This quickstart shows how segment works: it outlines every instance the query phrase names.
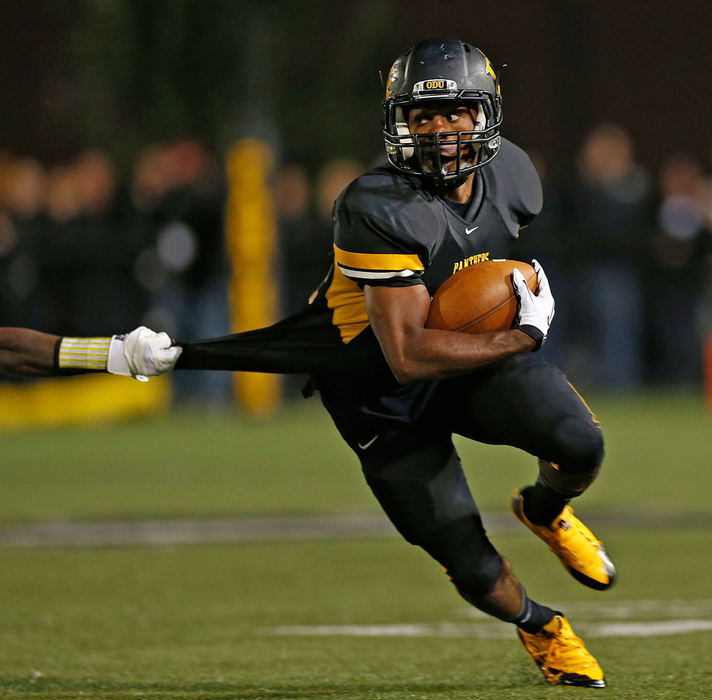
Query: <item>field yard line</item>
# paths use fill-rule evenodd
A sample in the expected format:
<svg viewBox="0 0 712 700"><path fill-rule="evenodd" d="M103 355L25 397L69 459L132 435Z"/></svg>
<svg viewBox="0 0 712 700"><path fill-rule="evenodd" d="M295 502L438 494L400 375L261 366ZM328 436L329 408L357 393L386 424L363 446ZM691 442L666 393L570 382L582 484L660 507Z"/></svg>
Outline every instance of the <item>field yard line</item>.
<svg viewBox="0 0 712 700"><path fill-rule="evenodd" d="M548 603L554 609L563 611L567 616L572 616L588 618L594 617L609 620L616 620L646 617L666 618L712 618L712 599L698 599L690 600L680 599L660 600L643 599L639 600L579 601L552 601ZM461 608L458 612L462 617L489 620L490 618L487 614L473 607Z"/></svg>
<svg viewBox="0 0 712 700"><path fill-rule="evenodd" d="M265 629L261 632L266 635L289 636L339 636L362 637L453 637L457 638L472 637L484 639L507 638L512 636L512 630L511 626L495 621L488 623L473 624L457 623L422 623L375 625L345 625L281 626Z"/></svg>
<svg viewBox="0 0 712 700"><path fill-rule="evenodd" d="M35 547L85 547L139 545L148 546L247 541L343 539L394 537L397 533L384 514L361 514L306 516L199 518L183 518L83 521L64 520L0 525L0 547L30 548ZM585 521L594 528L605 527L646 527L679 525L708 526L712 523L711 514L691 513L615 511L591 514ZM484 512L483 519L490 534L517 532L527 532L509 512Z"/></svg>
<svg viewBox="0 0 712 700"><path fill-rule="evenodd" d="M398 534L384 515L340 515L336 516L311 516L203 519L197 518L86 522L66 521L5 525L0 526L0 546L25 548L30 547L78 547L144 545L165 545L245 541L340 539L393 536Z"/></svg>
<svg viewBox="0 0 712 700"><path fill-rule="evenodd" d="M586 636L595 637L638 637L678 635L687 633L712 630L712 620L688 619L684 620L672 620L644 622L599 623L579 625Z"/></svg>
<svg viewBox="0 0 712 700"><path fill-rule="evenodd" d="M513 633L511 625L493 621L488 623L421 623L378 625L347 625L279 626L262 630L262 634L282 636L337 636L360 637L416 637L501 639L511 637ZM576 624L576 631L586 637L640 637L677 635L712 630L712 619L687 619L645 622L588 623L582 622Z"/></svg>
<svg viewBox="0 0 712 700"><path fill-rule="evenodd" d="M555 605L576 618L576 631L587 637L633 637L666 636L708 631L712 630L712 599L687 600L683 599L661 600L642 599L638 600L621 600L598 604L572 601ZM464 623L460 622L352 625L303 625L281 626L263 629L261 634L287 636L409 637L450 637L492 639L508 638L512 636L512 626L496 620L473 608L467 617L478 617L477 621ZM467 612L463 609L456 612L461 615ZM648 620L638 619L644 614Z"/></svg>

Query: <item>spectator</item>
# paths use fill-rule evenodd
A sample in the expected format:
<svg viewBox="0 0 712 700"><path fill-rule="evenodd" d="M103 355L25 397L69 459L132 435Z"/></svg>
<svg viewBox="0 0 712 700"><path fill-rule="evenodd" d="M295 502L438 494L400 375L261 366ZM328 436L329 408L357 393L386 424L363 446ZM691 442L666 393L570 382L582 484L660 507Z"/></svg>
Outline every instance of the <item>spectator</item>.
<svg viewBox="0 0 712 700"><path fill-rule="evenodd" d="M150 145L137 159L130 188L134 209L134 225L147 243L137 262L136 271L137 280L151 295L151 309L145 323L167 329L173 336L185 338L224 334L229 330L226 287L229 270L225 254L223 216L225 192L214 155L200 142L187 139L171 143ZM175 376L176 391L181 399L222 402L230 397L230 376L207 372Z"/></svg>
<svg viewBox="0 0 712 700"><path fill-rule="evenodd" d="M547 342L541 350L542 354L555 364L566 365L563 340L568 323L568 277L566 267L566 250L569 240L563 228L563 207L560 187L550 172L547 163L542 154L530 151L529 154L541 180L543 191L543 207L540 213L528 227L522 231L513 251L517 258L529 261L535 256L546 270L556 302L556 320L547 337Z"/></svg>
<svg viewBox="0 0 712 700"><path fill-rule="evenodd" d="M574 277L572 288L581 292L572 303L577 310L577 333L581 358L577 373L584 377L586 368L593 368L589 380L606 389L623 390L638 387L643 377L644 357L643 341L644 307L641 269L651 234L651 189L648 174L634 159L632 141L627 131L616 124L600 124L588 134L580 151L567 197L566 228L580 265L570 261L567 265Z"/></svg>
<svg viewBox="0 0 712 700"><path fill-rule="evenodd" d="M712 178L706 177L700 192L701 209L704 220L704 228L700 243L701 271L701 294L698 309L698 324L704 345L704 359L706 385L710 406L712 406ZM712 163L712 146L709 155Z"/></svg>
<svg viewBox="0 0 712 700"><path fill-rule="evenodd" d="M699 163L689 156L675 155L663 164L660 174L660 190L661 198L657 213L657 232L653 241L651 272L648 295L653 378L659 381L682 383L698 382L701 378L701 347L696 325L696 314L700 297L701 249L703 242L705 225L701 197L704 184L704 175Z"/></svg>
<svg viewBox="0 0 712 700"><path fill-rule="evenodd" d="M2 203L5 213L0 215L0 313L4 324L24 324L40 326L48 323L46 301L40 291L41 234L46 224L43 209L47 180L46 172L39 162L30 158L13 159L8 156L2 169Z"/></svg>
<svg viewBox="0 0 712 700"><path fill-rule="evenodd" d="M294 313L307 303L310 295L319 284L324 268L321 256L316 261L314 253L317 224L312 213L310 197L310 185L305 171L300 165L292 164L282 168L275 178L273 192L278 221L282 267L282 308L286 314Z"/></svg>
<svg viewBox="0 0 712 700"><path fill-rule="evenodd" d="M145 299L133 282L133 265L140 246L131 229L125 226L125 214L117 201L117 183L114 168L107 154L96 149L81 153L68 164L54 168L51 174L47 202L49 225L44 232L42 274L44 293L52 306L52 324L49 330L85 335L95 333L108 333L117 327L129 329L137 324L144 311Z"/></svg>
<svg viewBox="0 0 712 700"><path fill-rule="evenodd" d="M333 233L333 226L332 213L335 201L346 186L365 171L362 165L355 160L347 159L334 159L325 163L318 174L316 188L316 217L317 225L314 234L311 256L311 263L313 271L310 276L319 283L324 272L328 267L323 258L323 251L332 249Z"/></svg>

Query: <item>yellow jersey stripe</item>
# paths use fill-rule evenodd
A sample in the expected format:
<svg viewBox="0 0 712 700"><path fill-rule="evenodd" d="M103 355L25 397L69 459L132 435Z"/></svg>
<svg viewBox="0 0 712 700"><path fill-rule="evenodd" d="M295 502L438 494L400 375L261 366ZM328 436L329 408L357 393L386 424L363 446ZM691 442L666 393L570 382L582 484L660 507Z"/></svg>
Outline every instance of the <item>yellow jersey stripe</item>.
<svg viewBox="0 0 712 700"><path fill-rule="evenodd" d="M589 413L593 421L597 425L599 425L599 422L596 416L583 397L570 382L567 381L568 384L573 391L577 396L586 409Z"/></svg>
<svg viewBox="0 0 712 700"><path fill-rule="evenodd" d="M419 257L415 254L389 254L357 253L343 250L334 244L335 260L337 264L352 268L363 270L403 270L424 271L424 266Z"/></svg>
<svg viewBox="0 0 712 700"><path fill-rule="evenodd" d="M369 325L366 308L364 291L359 288L358 284L344 275L338 266L334 266L333 278L326 293L327 306L333 311L332 324L338 328L343 343L348 343Z"/></svg>

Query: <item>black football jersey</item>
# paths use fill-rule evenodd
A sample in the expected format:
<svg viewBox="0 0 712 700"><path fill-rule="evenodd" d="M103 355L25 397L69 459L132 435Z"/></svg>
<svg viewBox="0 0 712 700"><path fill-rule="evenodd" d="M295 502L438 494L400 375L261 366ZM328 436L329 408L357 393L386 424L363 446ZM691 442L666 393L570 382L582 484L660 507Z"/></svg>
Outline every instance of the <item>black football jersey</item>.
<svg viewBox="0 0 712 700"><path fill-rule="evenodd" d="M334 311L334 323L339 329L344 342L348 342L368 325L362 288L364 284L397 286L424 284L432 296L445 280L460 269L485 260L515 257L514 242L521 228L527 225L542 208L542 191L538 176L528 156L511 142L503 140L499 156L477 173L471 199L464 208L457 206L423 188L420 178L405 176L390 166L377 169L357 179L343 191L334 207L334 271L325 293L328 304Z"/></svg>
<svg viewBox="0 0 712 700"><path fill-rule="evenodd" d="M540 180L527 154L503 138L499 156L475 174L472 198L464 205L453 204L426 188L419 177L405 175L391 166L380 167L356 179L341 193L334 206L334 263L305 310L270 327L211 341L183 343L183 353L176 368L248 370L274 372L310 372L317 387L344 407L399 420L413 420L430 391L431 383L402 387L397 384L386 363L367 319L364 285L400 286L424 284L431 296L454 272L487 259L516 258L514 245L520 230L532 220L543 204Z"/></svg>

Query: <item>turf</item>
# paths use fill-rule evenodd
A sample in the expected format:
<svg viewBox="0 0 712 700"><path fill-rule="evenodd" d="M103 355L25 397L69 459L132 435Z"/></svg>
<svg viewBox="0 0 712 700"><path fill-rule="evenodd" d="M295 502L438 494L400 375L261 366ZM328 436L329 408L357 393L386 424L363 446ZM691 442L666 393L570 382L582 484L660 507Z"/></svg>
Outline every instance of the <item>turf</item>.
<svg viewBox="0 0 712 700"><path fill-rule="evenodd" d="M275 420L262 423L249 421L229 413L206 415L182 411L165 418L93 428L3 433L0 500L0 522L59 518L76 519L192 516L314 514L380 511L364 483L355 456L346 448L316 399L287 406ZM664 394L619 399L595 398L589 402L599 418L606 438L607 458L600 477L585 496L586 510L624 510L635 514L653 509L670 516L708 514L709 455L712 450L711 418L700 395ZM531 482L535 472L535 460L511 448L456 441L478 503L483 510L503 510L512 488Z"/></svg>
<svg viewBox="0 0 712 700"><path fill-rule="evenodd" d="M397 539L361 541L279 542L172 547L0 550L0 698L162 698L220 700L247 698L426 699L608 697L618 699L710 697L712 631L637 637L592 637L586 641L605 669L610 688L600 691L547 686L506 625L475 618L428 556ZM275 421L257 424L231 414L204 416L187 412L156 420L79 430L18 432L2 435L0 518L7 523L43 520L232 515L264 515L378 512L356 464L314 402L287 407ZM578 511L610 516L609 525L598 530L619 568L619 581L613 589L601 594L580 587L528 532L494 534L495 544L511 559L533 598L561 607L578 632L595 623L712 618L712 531L709 513L710 416L699 396L672 395L592 399L608 440L606 469ZM505 448L460 444L470 481L484 510L503 510L510 489L532 477L532 459ZM487 638L320 635L275 634L277 628L296 626L433 625L487 625ZM618 518L626 513L653 514L654 524L644 528Z"/></svg>
<svg viewBox="0 0 712 700"><path fill-rule="evenodd" d="M498 639L446 638L275 636L274 626L466 622L468 610L439 571L421 552L395 540L372 542L340 542L187 547L182 548L40 551L2 551L0 557L2 567L0 689L1 697L200 698L385 698L522 698L578 697L594 691L547 687L514 638ZM636 615L636 619L668 619L665 601L708 597L710 564L705 554L712 543L709 531L672 531L604 533L623 564L619 586L605 595L580 588L547 553L532 558L530 536L499 537L498 545L514 561L534 596L574 610L570 616L574 625L599 620L595 605L646 598L660 601L660 608ZM712 687L712 674L708 662L712 632L667 637L591 639L588 644L605 668L610 687L607 696L623 699L708 697L702 689ZM686 575L672 578L669 571L682 570Z"/></svg>
<svg viewBox="0 0 712 700"><path fill-rule="evenodd" d="M115 517L210 516L225 515L329 513L376 508L363 482L358 465L316 400L286 408L274 422L251 422L229 412L205 415L195 412L180 412L165 418L91 428L9 433L3 436L3 488L0 492L0 520L13 521L58 518L89 519Z"/></svg>

